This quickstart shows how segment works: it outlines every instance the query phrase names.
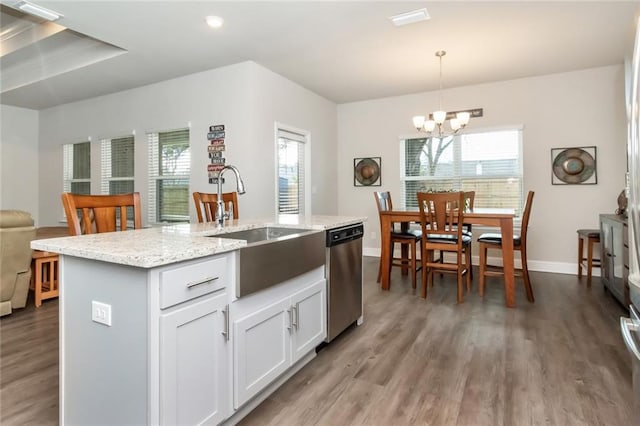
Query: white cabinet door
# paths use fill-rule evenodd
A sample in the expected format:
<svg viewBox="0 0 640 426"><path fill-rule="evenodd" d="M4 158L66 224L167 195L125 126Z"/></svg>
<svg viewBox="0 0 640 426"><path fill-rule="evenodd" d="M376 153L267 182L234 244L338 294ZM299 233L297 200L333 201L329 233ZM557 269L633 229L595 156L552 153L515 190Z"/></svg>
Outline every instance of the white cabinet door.
<svg viewBox="0 0 640 426"><path fill-rule="evenodd" d="M307 354L317 346L325 339L327 330L326 309L326 281L323 279L308 287L294 294L291 299L293 320L292 349L292 363L294 363Z"/></svg>
<svg viewBox="0 0 640 426"><path fill-rule="evenodd" d="M160 317L161 348L160 357L160 423L166 425L218 424L231 413L228 388L229 375L230 346L222 333L225 329L227 295L223 292L195 302L187 303Z"/></svg>
<svg viewBox="0 0 640 426"><path fill-rule="evenodd" d="M237 409L260 391L273 380L287 370L290 364L291 338L291 317L290 300L288 297L244 317L233 320L234 360L234 407Z"/></svg>

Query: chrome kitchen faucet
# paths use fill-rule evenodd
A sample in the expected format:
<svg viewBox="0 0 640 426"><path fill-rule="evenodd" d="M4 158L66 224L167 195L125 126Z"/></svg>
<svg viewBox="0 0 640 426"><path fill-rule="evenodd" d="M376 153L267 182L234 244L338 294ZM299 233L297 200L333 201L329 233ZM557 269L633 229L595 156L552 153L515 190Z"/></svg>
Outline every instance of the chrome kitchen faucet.
<svg viewBox="0 0 640 426"><path fill-rule="evenodd" d="M227 165L219 172L218 177L217 194L217 198L216 219L217 227L220 228L224 226L225 218L230 216L232 213L231 209L229 212L225 212L224 205L222 198L222 176L226 170L232 170L235 175L237 183L237 190L238 194L245 194L245 189L244 184L238 170L235 166L231 165Z"/></svg>

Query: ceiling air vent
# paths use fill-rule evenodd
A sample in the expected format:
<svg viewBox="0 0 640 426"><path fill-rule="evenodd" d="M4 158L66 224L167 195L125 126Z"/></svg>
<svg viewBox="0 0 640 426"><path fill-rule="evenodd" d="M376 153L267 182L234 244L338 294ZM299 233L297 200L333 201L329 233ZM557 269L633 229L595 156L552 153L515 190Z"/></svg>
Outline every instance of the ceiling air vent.
<svg viewBox="0 0 640 426"><path fill-rule="evenodd" d="M417 10L416 10L399 14L394 16L389 17L395 26L402 26L418 22L429 20L430 18L426 8L422 8Z"/></svg>

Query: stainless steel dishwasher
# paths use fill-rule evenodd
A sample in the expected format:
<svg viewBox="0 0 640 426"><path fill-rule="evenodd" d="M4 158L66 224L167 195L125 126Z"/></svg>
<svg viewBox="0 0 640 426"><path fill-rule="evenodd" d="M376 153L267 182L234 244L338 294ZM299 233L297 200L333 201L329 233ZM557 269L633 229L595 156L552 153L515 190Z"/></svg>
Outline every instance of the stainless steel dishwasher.
<svg viewBox="0 0 640 426"><path fill-rule="evenodd" d="M328 230L326 234L326 272L328 293L327 298L327 322L328 326L326 342L329 342L362 316L363 303L362 294L362 248L363 224L358 224Z"/></svg>

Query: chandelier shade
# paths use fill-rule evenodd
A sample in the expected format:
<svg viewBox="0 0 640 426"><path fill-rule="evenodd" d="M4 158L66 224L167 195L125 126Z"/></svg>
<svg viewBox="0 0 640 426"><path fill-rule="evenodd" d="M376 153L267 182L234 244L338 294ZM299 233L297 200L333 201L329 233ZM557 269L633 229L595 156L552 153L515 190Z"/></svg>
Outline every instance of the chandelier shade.
<svg viewBox="0 0 640 426"><path fill-rule="evenodd" d="M449 119L449 126L453 134L466 127L470 120L472 114L468 111L462 111L454 113L448 113L442 109L442 58L446 55L446 51L440 50L435 53L435 56L439 58L439 109L433 112L428 116L414 116L413 121L414 127L420 132L424 132L430 135L435 132L438 137L446 136L444 125L448 117Z"/></svg>

